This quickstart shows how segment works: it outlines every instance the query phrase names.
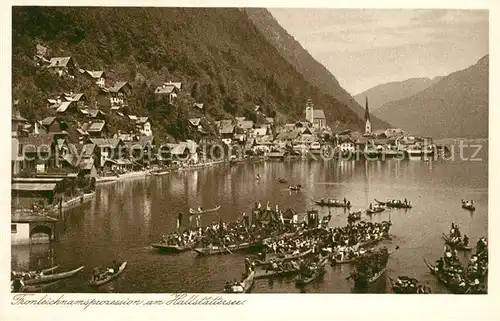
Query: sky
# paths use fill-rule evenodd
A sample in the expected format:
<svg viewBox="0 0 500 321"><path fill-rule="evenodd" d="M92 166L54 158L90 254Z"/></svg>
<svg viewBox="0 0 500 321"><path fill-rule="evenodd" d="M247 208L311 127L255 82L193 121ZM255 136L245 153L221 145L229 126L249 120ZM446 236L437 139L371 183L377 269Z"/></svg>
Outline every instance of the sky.
<svg viewBox="0 0 500 321"><path fill-rule="evenodd" d="M488 10L400 9L333 9L271 8L269 10L280 24L318 61L330 70L344 88L353 96L379 84L395 81L400 81L410 78L443 76L468 67L488 53Z"/></svg>

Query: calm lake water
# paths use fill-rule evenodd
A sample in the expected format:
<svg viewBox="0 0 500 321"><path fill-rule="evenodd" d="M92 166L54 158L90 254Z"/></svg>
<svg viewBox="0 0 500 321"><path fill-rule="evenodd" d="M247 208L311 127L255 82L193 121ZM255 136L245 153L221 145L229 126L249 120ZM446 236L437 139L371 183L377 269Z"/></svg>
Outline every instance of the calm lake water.
<svg viewBox="0 0 500 321"><path fill-rule="evenodd" d="M175 292L220 292L227 280L239 278L244 269L244 254L198 257L192 252L177 254L162 254L150 248L149 244L158 241L162 234L175 230L177 213L199 205L208 208L221 203L222 207L218 213L204 215L201 225L222 218L228 220L238 219L242 212L249 212L255 201L276 203L303 212L314 205L311 199L347 197L353 204L353 210L366 208L373 199L408 198L414 206L411 210L390 210L373 216L372 221L391 220L393 239L382 243L392 249L398 244L401 248L389 258L387 275L371 288L371 292L386 292L390 290L388 276L408 275L429 283L434 293L447 292L429 272L423 261L424 257L434 262L443 252L442 233L448 231L452 222L458 223L462 232L468 235L474 245L478 238L487 235L488 178L487 141L475 141L485 145L478 156L482 161L459 160L457 147L455 161L365 161L304 161L247 163L234 166L222 165L209 168L173 173L160 177L146 177L98 186L95 199L79 208L64 213L64 219L59 223L60 241L54 245L12 246L12 268L18 270L60 264L63 271L83 265L87 266L83 272L54 286L52 292L127 292L138 293ZM348 265L334 267L328 266L325 277L306 286L305 292L349 293L353 285L346 278L351 270ZM127 270L116 280L97 289L90 288L87 283L93 267L110 265L113 259L129 261ZM275 280L257 280L252 292L299 292L291 278ZM302 192L292 193L275 180L279 177L287 177L291 183L304 185ZM342 209L332 209L331 226L346 225L346 215ZM473 214L461 209L461 199L475 199L476 210ZM475 148L467 148L463 153L467 158L472 156ZM262 178L259 182L253 178L258 172ZM321 209L320 213L327 215L329 209Z"/></svg>

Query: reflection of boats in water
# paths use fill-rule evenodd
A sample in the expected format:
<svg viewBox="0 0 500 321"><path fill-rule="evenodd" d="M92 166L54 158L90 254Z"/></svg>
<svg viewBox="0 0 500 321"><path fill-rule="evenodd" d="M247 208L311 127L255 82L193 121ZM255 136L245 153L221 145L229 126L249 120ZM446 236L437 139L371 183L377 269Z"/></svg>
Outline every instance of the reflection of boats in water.
<svg viewBox="0 0 500 321"><path fill-rule="evenodd" d="M192 215L199 215L208 213L217 211L218 210L221 208L221 205L219 205L215 207L210 209L202 209L194 210L190 208L189 210L189 214Z"/></svg>

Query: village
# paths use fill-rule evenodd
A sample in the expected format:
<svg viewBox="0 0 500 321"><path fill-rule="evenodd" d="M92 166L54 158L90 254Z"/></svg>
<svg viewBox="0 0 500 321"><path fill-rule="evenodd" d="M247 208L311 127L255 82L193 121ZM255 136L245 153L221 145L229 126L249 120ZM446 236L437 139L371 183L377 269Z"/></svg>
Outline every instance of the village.
<svg viewBox="0 0 500 321"><path fill-rule="evenodd" d="M84 79L90 84L87 91L65 92L42 103L40 108L47 108L51 116L32 121L23 117L19 110L19 97L14 97L12 113L12 223L13 243L19 244L51 241L54 233L37 233L36 229L53 229L57 216L63 209L79 205L93 198L96 184L112 182L132 177L165 175L172 171L221 164L234 164L248 160L314 160L334 158L356 160L384 160L388 158L410 159L434 156L436 147L430 137L413 137L399 128L372 130L367 97L365 109L365 129L362 133L349 130L335 132L328 126L324 111L315 107L311 98L305 101L303 120L282 122L265 114L256 104L254 120L236 116L212 121L204 116L204 102L196 102L190 106L199 117L185 119L186 124L195 135L183 141L172 139L165 141L155 139L153 121L147 114L134 115L129 112L128 99L135 89L128 81L107 79L105 71L80 69L72 57L47 57L47 49L39 44L35 58L40 68L67 80ZM175 105L180 94L190 85L181 82L165 81L154 89L155 98L169 105ZM111 119L125 125L128 130L109 127ZM215 136L210 134L206 127L215 128ZM33 235L39 235L39 240L34 239ZM88 99L91 92L93 100Z"/></svg>

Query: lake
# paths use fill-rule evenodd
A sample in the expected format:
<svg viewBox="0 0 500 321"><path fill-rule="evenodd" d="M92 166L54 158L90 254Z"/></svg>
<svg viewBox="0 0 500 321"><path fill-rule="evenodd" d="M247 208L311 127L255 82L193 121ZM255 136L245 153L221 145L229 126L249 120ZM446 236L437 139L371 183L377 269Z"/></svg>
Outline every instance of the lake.
<svg viewBox="0 0 500 321"><path fill-rule="evenodd" d="M177 254L161 254L148 245L159 240L161 235L175 230L177 215L180 211L186 213L189 207L223 205L218 212L205 215L200 223L205 224L219 219L232 220L240 218L243 211L249 213L255 201L294 208L300 213L314 206L312 199L345 197L353 203L353 210L366 209L373 199L406 198L412 202L413 208L409 210L389 210L372 217L363 216L364 220L382 221L390 219L393 224L391 229L392 239L381 243L391 249L399 245L400 249L389 258L386 277L375 285L371 292L389 292L388 276L408 275L429 283L434 293L447 292L429 272L423 261L427 257L432 263L442 255L444 245L441 234L448 231L452 222L457 223L474 245L479 237L488 235L488 174L487 141L478 141L485 145L476 157L482 160L459 160L457 147L455 160L433 160L429 162L404 160L370 161L298 161L243 163L235 166L224 165L173 173L164 176L137 178L98 186L94 200L78 208L65 212L59 226L60 242L50 245L12 246L12 268L17 270L61 264L61 270L72 269L85 264L85 270L72 278L60 282L49 290L55 292L105 292L146 293L169 292L221 292L226 281L239 278L244 269L244 254L198 257L192 252ZM304 292L350 293L353 284L346 280L351 267L344 265L334 267L328 266L324 277L308 285ZM93 267L110 265L113 259L129 261L127 269L119 278L97 289L90 288L87 284ZM256 280L252 293L279 292L299 292L291 278L274 280ZM346 225L346 213L341 209L332 209L331 226ZM291 184L302 184L303 188L301 192L290 192L285 184L277 183L277 177L286 177ZM461 199L474 199L477 210L472 214L461 208ZM468 148L463 154L470 159L475 148ZM320 209L320 214L328 215L328 208ZM258 172L263 178L259 181L254 179Z"/></svg>

